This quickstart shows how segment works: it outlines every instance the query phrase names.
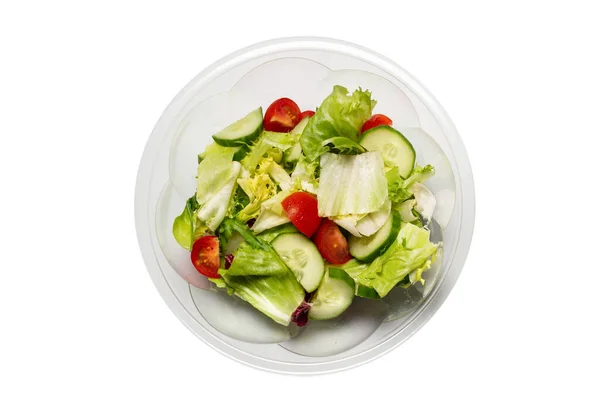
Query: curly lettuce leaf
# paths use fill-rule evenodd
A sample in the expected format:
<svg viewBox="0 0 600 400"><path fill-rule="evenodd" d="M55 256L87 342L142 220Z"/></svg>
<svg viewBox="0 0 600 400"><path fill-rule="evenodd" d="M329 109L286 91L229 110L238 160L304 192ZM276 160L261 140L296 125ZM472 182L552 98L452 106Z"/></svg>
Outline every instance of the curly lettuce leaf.
<svg viewBox="0 0 600 400"><path fill-rule="evenodd" d="M397 167L394 167L387 171L385 175L387 181L389 197L394 203L400 203L412 198L414 194L413 192L415 184L424 182L435 174L435 170L432 165L420 166L417 165L409 177L405 180L399 173Z"/></svg>
<svg viewBox="0 0 600 400"><path fill-rule="evenodd" d="M281 204L283 200L296 191L297 190L291 189L290 190L282 191L270 199L265 201L261 205L261 209L258 217L252 227L251 230L256 233L260 233L268 229L285 224L290 222L290 221Z"/></svg>
<svg viewBox="0 0 600 400"><path fill-rule="evenodd" d="M253 218L257 218L260 213L262 203L276 195L277 191L277 185L273 180L266 169L269 164L262 162L252 176L245 168L237 182L248 197L249 201L247 205L236 215L236 219L246 222Z"/></svg>
<svg viewBox="0 0 600 400"><path fill-rule="evenodd" d="M357 142L359 132L363 124L371 117L372 111L377 102L372 99L370 91L356 90L350 95L347 88L336 85L331 93L322 103L313 116L309 120L300 138L300 142L304 153L309 161L316 160L320 155L329 151L329 147L324 143L329 139L336 137L345 138L352 142Z"/></svg>
<svg viewBox="0 0 600 400"><path fill-rule="evenodd" d="M287 274L288 269L286 265L282 263L280 258L272 251L254 247L247 242L243 242L234 253L234 258L232 264L227 270L227 276L282 276Z"/></svg>

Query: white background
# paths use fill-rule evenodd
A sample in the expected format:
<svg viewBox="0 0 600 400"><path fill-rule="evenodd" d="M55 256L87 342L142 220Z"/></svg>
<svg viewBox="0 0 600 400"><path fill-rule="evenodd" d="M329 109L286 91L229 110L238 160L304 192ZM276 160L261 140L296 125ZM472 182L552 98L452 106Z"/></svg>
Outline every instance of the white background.
<svg viewBox="0 0 600 400"><path fill-rule="evenodd" d="M600 362L598 224L598 147L600 100L599 23L593 1L343 1L104 1L7 1L0 4L0 244L0 398L127 399L243 398L252 393L260 398L413 399L599 398ZM426 326L397 350L369 364L341 373L307 378L266 373L242 365L215 352L190 333L167 308L149 278L138 249L133 217L133 197L137 169L147 137L166 105L193 76L220 57L256 41L295 35L321 35L356 42L394 59L424 83L447 109L463 138L471 159L477 192L477 219L471 251L460 279L445 304Z"/></svg>

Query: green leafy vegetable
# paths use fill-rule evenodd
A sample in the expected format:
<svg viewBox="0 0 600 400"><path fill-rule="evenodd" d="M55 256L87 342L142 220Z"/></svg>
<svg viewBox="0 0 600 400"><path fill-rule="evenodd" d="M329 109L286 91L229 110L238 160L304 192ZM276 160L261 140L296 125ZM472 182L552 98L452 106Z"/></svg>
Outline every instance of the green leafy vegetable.
<svg viewBox="0 0 600 400"><path fill-rule="evenodd" d="M386 252L374 260L369 267L359 274L357 278L358 282L366 286L374 288L382 298L395 286L414 270L421 268L421 273L428 268L431 262L430 259L437 251L438 245L430 242L429 237L430 232L426 230L409 223L405 223L402 227L396 241ZM419 273L418 278L421 278Z"/></svg>
<svg viewBox="0 0 600 400"><path fill-rule="evenodd" d="M319 186L317 193L319 215L328 217L355 214L366 214L377 211L383 206L388 196L388 185L383 171L384 165L380 152L368 152L360 155L338 155L327 153L322 155L320 160L321 170Z"/></svg>
<svg viewBox="0 0 600 400"><path fill-rule="evenodd" d="M242 161L242 165L251 173L257 169L262 158L266 156L278 163L282 160L283 152L291 148L296 143L297 143L300 137L299 135L292 135L274 132L264 132L255 143L251 146L247 155Z"/></svg>
<svg viewBox="0 0 600 400"><path fill-rule="evenodd" d="M235 253L233 262L229 269L219 269L219 272L229 291L246 301L278 323L284 325L289 325L293 313L304 300L305 292L292 273L268 242L254 235L244 223L231 219L226 219L219 230L220 237L229 238L234 232L238 232L245 240Z"/></svg>
<svg viewBox="0 0 600 400"><path fill-rule="evenodd" d="M208 227L213 231L215 231L226 216L235 187L237 179L241 169L241 165L237 162L232 162L229 171L229 175L220 184L222 185L218 191L204 204L201 207L198 212L198 218L205 222ZM197 187L205 187L205 185L199 183ZM209 159L207 158L203 163Z"/></svg>
<svg viewBox="0 0 600 400"><path fill-rule="evenodd" d="M254 247L247 242L243 242L236 251L233 261L229 269L227 269L227 275L232 276L236 275L243 276L282 276L287 274L288 270L287 266L281 262L281 259L273 251Z"/></svg>
<svg viewBox="0 0 600 400"><path fill-rule="evenodd" d="M232 196L241 167L239 163L232 161L236 148L223 147L213 143L207 147L202 160L198 167L196 199L199 207L197 214L198 218L203 221L210 230L215 231L227 213Z"/></svg>
<svg viewBox="0 0 600 400"><path fill-rule="evenodd" d="M257 236L261 239L267 242L272 242L275 238L281 234L286 233L299 233L298 229L294 225L290 223L286 223L264 231Z"/></svg>
<svg viewBox="0 0 600 400"><path fill-rule="evenodd" d="M330 152L336 154L340 154L351 155L366 153L366 149L357 143L347 138L343 137L334 137L324 141L323 144L324 147L328 147Z"/></svg>
<svg viewBox="0 0 600 400"><path fill-rule="evenodd" d="M308 162L305 157L301 156L298 160L294 169L291 175L292 182L295 188L317 195L318 181L316 177L316 172L319 165L318 161Z"/></svg>
<svg viewBox="0 0 600 400"><path fill-rule="evenodd" d="M423 167L417 165L409 177L405 180L399 173L397 167L394 167L387 171L385 175L387 181L389 197L394 203L401 203L413 197L413 185L417 183L421 183L432 177L435 173L435 168L431 165L427 165Z"/></svg>
<svg viewBox="0 0 600 400"><path fill-rule="evenodd" d="M206 226L196 218L195 212L199 207L195 196L192 196L187 202L181 215L175 218L172 230L174 236L179 245L188 250L190 250L195 239L203 235L206 231Z"/></svg>
<svg viewBox="0 0 600 400"><path fill-rule="evenodd" d="M277 184L273 181L266 168L270 164L262 162L257 169L252 175L246 169L242 169L242 176L238 179L238 183L249 199L248 204L235 216L238 220L245 222L253 218L257 218L260 212L262 203L271 198L277 193Z"/></svg>
<svg viewBox="0 0 600 400"><path fill-rule="evenodd" d="M335 85L332 93L328 96L310 119L301 136L300 141L303 151L310 162L314 160L330 149L323 143L327 140L336 137L342 137L356 143L362 125L370 118L376 101L371 98L371 94L368 90L364 91L360 88L349 95L349 91L344 87Z"/></svg>
<svg viewBox="0 0 600 400"><path fill-rule="evenodd" d="M251 229L256 233L259 233L271 228L290 222L290 221L281 204L283 200L296 191L294 190L289 190L285 191L282 191L270 199L265 201L261 205L261 210L259 215Z"/></svg>

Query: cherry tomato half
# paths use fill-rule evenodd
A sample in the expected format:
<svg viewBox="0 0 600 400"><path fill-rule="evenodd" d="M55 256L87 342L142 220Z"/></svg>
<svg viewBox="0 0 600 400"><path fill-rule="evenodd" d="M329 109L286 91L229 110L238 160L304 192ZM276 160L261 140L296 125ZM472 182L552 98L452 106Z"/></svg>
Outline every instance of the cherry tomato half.
<svg viewBox="0 0 600 400"><path fill-rule="evenodd" d="M392 126L392 120L388 117L382 114L374 114L371 118L364 123L361 130L361 134L368 130L381 125L385 125Z"/></svg>
<svg viewBox="0 0 600 400"><path fill-rule="evenodd" d="M279 132L289 132L295 127L300 120L300 110L297 104L292 100L288 98L281 98L274 101L266 110L264 120L264 129L268 131Z"/></svg>
<svg viewBox="0 0 600 400"><path fill-rule="evenodd" d="M312 117L315 113L315 111L310 110L306 110L301 113L299 117L299 121L301 121L303 119L308 117L308 118Z"/></svg>
<svg viewBox="0 0 600 400"><path fill-rule="evenodd" d="M323 258L330 263L335 264L343 264L347 262L352 258L349 253L348 245L347 241L336 224L327 218L323 218L323 220L313 239L314 242Z"/></svg>
<svg viewBox="0 0 600 400"><path fill-rule="evenodd" d="M196 240L192 246L191 257L191 261L199 273L210 278L219 278L218 270L220 266L219 251L219 239L215 236L205 236Z"/></svg>
<svg viewBox="0 0 600 400"><path fill-rule="evenodd" d="M304 192L295 192L284 199L281 204L285 212L290 219L293 225L301 232L309 238L316 232L320 225L321 219L318 215L318 206L317 199L311 194Z"/></svg>

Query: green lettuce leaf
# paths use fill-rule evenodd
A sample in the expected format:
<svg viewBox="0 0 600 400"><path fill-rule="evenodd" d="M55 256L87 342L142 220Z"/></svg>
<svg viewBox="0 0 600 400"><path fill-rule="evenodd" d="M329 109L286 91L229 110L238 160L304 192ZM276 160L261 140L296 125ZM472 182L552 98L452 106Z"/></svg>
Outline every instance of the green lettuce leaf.
<svg viewBox="0 0 600 400"><path fill-rule="evenodd" d="M305 191L317 195L318 181L316 176L316 172L319 165L318 161L308 162L304 156L301 156L298 160L291 175L292 183L296 189Z"/></svg>
<svg viewBox="0 0 600 400"><path fill-rule="evenodd" d="M283 152L289 149L299 141L300 135L292 135L274 132L265 131L261 135L253 144L250 148L248 153L241 162L245 169L252 173L258 168L260 162L263 157L269 157L278 163L282 160Z"/></svg>
<svg viewBox="0 0 600 400"><path fill-rule="evenodd" d="M322 154L329 151L329 147L324 143L329 139L336 137L342 137L347 139L351 142L357 142L359 132L362 126L371 116L376 101L371 98L371 94L368 90L364 91L360 88L349 95L349 91L344 87L336 85L331 93L317 109L315 115L310 118L301 136L300 141L304 153L310 162L315 160Z"/></svg>
<svg viewBox="0 0 600 400"><path fill-rule="evenodd" d="M199 219L205 222L209 229L215 231L226 216L229 209L231 200L236 186L236 182L241 169L240 163L236 162L231 162L227 177L222 181L220 183L221 187L208 201L200 206L197 215ZM205 187L204 183L200 183L200 176L198 187Z"/></svg>
<svg viewBox="0 0 600 400"><path fill-rule="evenodd" d="M230 178L233 158L236 148L224 147L212 142L206 149L202 162L198 165L197 176L197 190L196 197L199 205L202 206L212 198L223 187L225 182Z"/></svg>
<svg viewBox="0 0 600 400"><path fill-rule="evenodd" d="M291 317L294 312L303 302L305 294L304 290L290 270L285 276L234 276L227 274L227 270L219 270L230 292L244 300L279 324L286 326L291 322Z"/></svg>
<svg viewBox="0 0 600 400"><path fill-rule="evenodd" d="M288 270L287 266L281 262L281 260L273 251L254 247L247 242L243 242L235 252L233 261L227 272L228 277L236 275L243 276L282 276L287 274Z"/></svg>
<svg viewBox="0 0 600 400"><path fill-rule="evenodd" d="M286 233L299 233L298 229L294 225L290 223L285 223L287 224L280 225L273 228L268 229L259 234L257 237L267 242L272 242L275 238L281 234Z"/></svg>
<svg viewBox="0 0 600 400"><path fill-rule="evenodd" d="M334 137L324 141L322 146L328 147L330 152L337 154L352 155L366 153L366 149L354 141L350 139L343 137Z"/></svg>
<svg viewBox="0 0 600 400"><path fill-rule="evenodd" d="M236 232L240 234L245 240L234 254L234 260L229 269L219 269L219 273L224 282L230 294L234 294L249 303L279 324L286 325L290 323L292 314L304 300L305 292L292 273L268 242L254 235L244 223L231 219L226 219L222 224L219 230L219 235L225 240Z"/></svg>
<svg viewBox="0 0 600 400"><path fill-rule="evenodd" d="M402 227L397 239L391 247L383 254L374 260L368 268L363 271L358 275L357 280L360 284L374 288L382 298L394 287L413 271L418 270L415 274L415 279L421 280L421 273L430 267L431 259L436 253L439 245L431 243L429 239L430 232L425 229L416 226L410 223L405 223Z"/></svg>
<svg viewBox="0 0 600 400"><path fill-rule="evenodd" d="M178 244L187 250L191 250L192 245L195 240L207 233L207 228L205 224L196 217L195 213L199 206L196 199L196 196L192 196L186 203L182 214L175 218L173 225L172 232Z"/></svg>
<svg viewBox="0 0 600 400"><path fill-rule="evenodd" d="M388 187L388 191L390 200L398 204L412 198L414 194L413 191L415 183L422 183L433 176L435 173L435 168L431 165L427 165L422 167L417 165L409 177L405 180L399 173L397 167L394 167L387 171L385 175Z"/></svg>
<svg viewBox="0 0 600 400"><path fill-rule="evenodd" d="M322 155L320 161L320 180L317 195L319 216L331 217L355 214L366 214L380 210L388 198L388 187L384 171L384 164L380 152L368 152L358 155L337 155L329 153Z"/></svg>
<svg viewBox="0 0 600 400"><path fill-rule="evenodd" d="M232 161L236 148L223 147L214 143L208 146L198 167L197 176L197 184L196 199L198 206L197 217L206 224L210 230L215 231L228 212L231 199L236 187L236 181L241 169L240 163Z"/></svg>

